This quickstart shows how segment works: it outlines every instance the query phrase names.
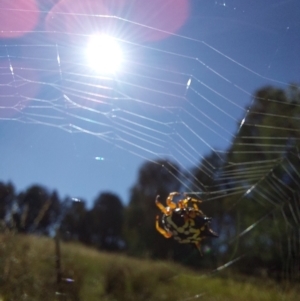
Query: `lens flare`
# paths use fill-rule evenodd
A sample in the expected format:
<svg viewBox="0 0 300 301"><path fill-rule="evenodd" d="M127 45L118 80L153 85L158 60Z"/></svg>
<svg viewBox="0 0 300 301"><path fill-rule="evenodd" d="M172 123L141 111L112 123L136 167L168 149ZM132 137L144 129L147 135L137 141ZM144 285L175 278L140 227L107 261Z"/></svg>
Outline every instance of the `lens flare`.
<svg viewBox="0 0 300 301"><path fill-rule="evenodd" d="M107 35L93 35L90 39L87 48L87 57L89 66L97 72L104 73L114 73L119 70L120 66L122 62L122 52L120 47L116 40L112 37Z"/></svg>

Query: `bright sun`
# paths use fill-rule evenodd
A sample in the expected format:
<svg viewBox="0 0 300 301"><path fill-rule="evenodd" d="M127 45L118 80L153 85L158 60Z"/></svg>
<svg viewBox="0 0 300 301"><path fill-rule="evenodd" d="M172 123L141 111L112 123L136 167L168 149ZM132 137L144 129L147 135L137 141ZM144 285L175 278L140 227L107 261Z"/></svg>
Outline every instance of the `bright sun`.
<svg viewBox="0 0 300 301"><path fill-rule="evenodd" d="M122 62L122 52L120 47L117 42L114 38L107 35L94 35L90 37L90 39L87 48L87 57L90 67L94 69L96 72L105 73L115 73L119 69Z"/></svg>

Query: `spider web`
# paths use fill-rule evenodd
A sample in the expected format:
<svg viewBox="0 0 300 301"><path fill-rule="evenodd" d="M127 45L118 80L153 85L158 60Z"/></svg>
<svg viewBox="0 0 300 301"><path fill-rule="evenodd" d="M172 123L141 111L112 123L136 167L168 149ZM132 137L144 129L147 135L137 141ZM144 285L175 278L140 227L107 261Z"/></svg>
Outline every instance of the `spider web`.
<svg viewBox="0 0 300 301"><path fill-rule="evenodd" d="M26 157L26 149L35 140L42 144L51 136L50 150L61 157L54 162L68 160L67 156L71 157L67 164L89 158L82 163L93 169L102 162L101 172L113 174L115 181L131 184L141 162L168 158L180 167L180 180L184 190L217 204L225 195L229 200L228 211L235 210L239 219L238 228L233 230L224 223L218 244L220 248L230 249L230 256L211 273L216 273L229 268L248 254L237 245L245 239L251 247L251 233L261 226L267 232L272 230L274 225L285 227L287 236L287 250L279 250L285 258L287 274L298 272L292 268L298 259L294 256L299 252L299 225L300 221L299 194L300 189L299 156L297 148L286 149L292 135L287 130L290 119L299 122L299 117L291 114L300 104L282 103L282 114L274 115L271 111L259 112L254 106L255 91L264 86L271 86L287 89L292 81L299 80L291 65L289 75L281 67L280 56L288 55L291 45L283 45L286 39L299 29L299 22L282 18L281 38L270 44L269 54L252 52L257 47L264 47L247 42L250 49L242 55L237 55L243 45L236 45L231 49L225 47L226 43L199 38L196 32L184 27L181 33L160 29L146 23L115 14L50 11L43 8L2 8L5 13L21 13L22 18L39 13L40 20L52 19L63 22L64 18L72 17L78 26L74 29L62 26L34 26L28 29L19 28L4 30L0 47L0 116L3 138L8 139L1 148L9 163L16 162L9 173L25 173L21 166ZM85 46L95 20L111 30L125 53L125 61L121 71L115 74L101 74L94 71L88 66L84 56ZM238 143L244 148L228 151L244 129L256 129L258 125L249 121L250 114L260 116L269 116L268 123L263 127L278 130L278 136L273 136L274 131L263 138L242 136ZM251 10L248 6L215 1L212 12L218 14L224 14L225 22L241 18ZM252 220L241 221L249 208L248 203L255 203L260 210L254 212ZM209 184L199 181L192 172L193 167L213 180ZM10 139L19 131L24 131L30 142ZM233 156L228 159L233 154L247 153L258 160L247 159L247 154L241 162ZM213 154L221 161L217 167L207 160L207 154ZM275 28L273 32L258 27L257 31L270 38L274 34ZM26 148L24 153L13 152L9 154L5 148ZM288 11L289 7L297 6L296 1L288 1L281 6ZM59 187L49 174L43 179L55 187ZM299 140L300 128L294 128L293 142ZM90 25L89 29L81 29L88 20ZM124 171L128 171L130 183L124 177ZM64 172L64 176L73 179L71 173ZM234 30L240 25L238 21L232 25ZM62 148L68 146L68 150L64 156ZM270 104L278 102L274 99L267 99ZM90 145L88 152L84 151L86 143ZM253 142L254 138L261 139L261 143ZM273 11L278 13L278 7L274 5ZM51 160L51 156L40 160ZM279 124L273 120L281 119ZM230 235L221 235L227 231ZM198 167L201 160L204 164Z"/></svg>

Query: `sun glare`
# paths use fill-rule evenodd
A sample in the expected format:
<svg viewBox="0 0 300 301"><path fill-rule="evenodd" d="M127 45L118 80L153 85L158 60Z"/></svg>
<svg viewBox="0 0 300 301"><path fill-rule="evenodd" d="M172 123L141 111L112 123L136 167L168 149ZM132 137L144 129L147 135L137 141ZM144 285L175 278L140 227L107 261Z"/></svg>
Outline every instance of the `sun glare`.
<svg viewBox="0 0 300 301"><path fill-rule="evenodd" d="M122 52L120 46L114 38L107 35L93 35L90 39L87 48L87 57L89 64L89 66L97 72L104 73L114 73L119 70L122 60Z"/></svg>

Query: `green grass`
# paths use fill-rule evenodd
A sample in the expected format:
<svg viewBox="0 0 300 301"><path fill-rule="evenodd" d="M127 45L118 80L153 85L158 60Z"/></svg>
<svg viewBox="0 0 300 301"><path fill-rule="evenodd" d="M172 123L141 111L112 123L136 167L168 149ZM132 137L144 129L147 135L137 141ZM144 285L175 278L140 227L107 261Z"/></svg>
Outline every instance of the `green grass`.
<svg viewBox="0 0 300 301"><path fill-rule="evenodd" d="M239 281L228 277L209 277L170 262L162 262L130 258L122 255L110 254L90 249L78 244L70 243L61 243L62 254L61 258L63 277L75 280L70 283L65 281L59 289L56 284L55 253L54 241L49 238L17 235L7 233L0 236L0 300L46 300L80 300L91 301L102 300L106 301L121 300L126 301L153 300L157 301L192 300L199 299L207 301L218 300L242 301L259 300L299 300L299 291L287 285L280 285L266 279L241 278ZM57 295L58 289L62 293Z"/></svg>

